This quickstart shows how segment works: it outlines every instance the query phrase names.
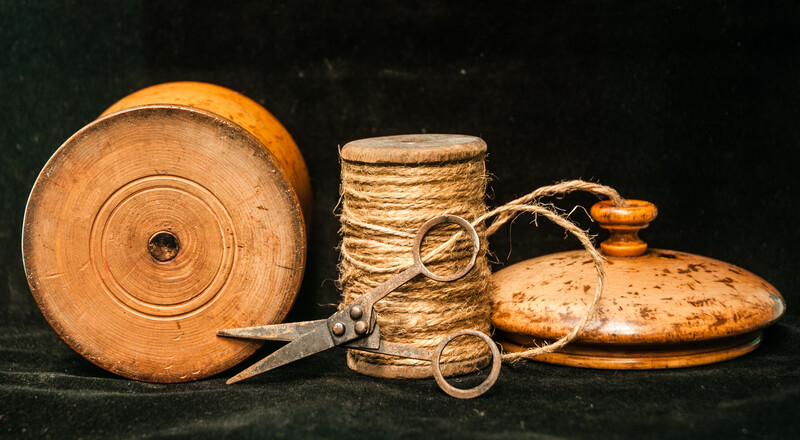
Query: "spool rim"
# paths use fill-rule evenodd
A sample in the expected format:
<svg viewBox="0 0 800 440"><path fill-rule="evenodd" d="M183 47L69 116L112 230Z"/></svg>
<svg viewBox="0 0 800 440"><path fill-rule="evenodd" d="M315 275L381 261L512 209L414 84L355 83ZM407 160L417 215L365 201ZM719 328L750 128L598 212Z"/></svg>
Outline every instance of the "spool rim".
<svg viewBox="0 0 800 440"><path fill-rule="evenodd" d="M430 378L435 377L430 363L426 362L420 362L420 365L402 365L384 364L371 362L367 359L361 359L353 355L353 352L348 351L347 356L347 364L350 369L364 375L381 378L392 379L417 379ZM476 358L462 361L450 362L441 364L441 372L444 377L451 377L463 375L479 371L487 367L492 361L492 354L489 350L488 352Z"/></svg>
<svg viewBox="0 0 800 440"><path fill-rule="evenodd" d="M350 162L357 162L373 164L420 164L462 161L485 155L486 151L486 143L478 137L458 134L404 134L360 139L349 142L343 146L340 153L342 160Z"/></svg>

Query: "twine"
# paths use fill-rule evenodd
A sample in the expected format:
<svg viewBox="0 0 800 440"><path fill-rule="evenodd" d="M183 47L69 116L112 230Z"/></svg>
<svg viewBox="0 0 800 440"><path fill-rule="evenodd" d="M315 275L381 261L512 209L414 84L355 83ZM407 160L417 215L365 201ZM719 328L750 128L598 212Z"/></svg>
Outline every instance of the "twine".
<svg viewBox="0 0 800 440"><path fill-rule="evenodd" d="M413 239L421 225L431 218L443 214L457 215L471 221L485 215L486 207L483 201L487 179L483 155L465 161L428 164L367 164L342 160L342 177L340 215L342 240L340 248L339 285L342 290L343 304L347 304L413 264L412 253ZM473 329L491 333L491 306L488 294L488 282L491 274L485 254L481 253L472 270L462 279L445 283L418 276L375 304L382 340L434 350L444 336L456 330ZM430 231L423 244L424 262L429 269L440 274L454 273L469 263L472 253L472 244L466 236L454 237L454 231L461 229L454 225L444 225ZM442 363L469 361L489 356L488 346L477 338L458 338L448 345L442 356ZM372 364L400 366L430 365L424 361L361 352L351 351L350 356ZM483 250L487 247L486 227L482 224L476 226Z"/></svg>
<svg viewBox="0 0 800 440"><path fill-rule="evenodd" d="M483 155L466 161L431 164L367 164L342 160L341 210L340 214L342 242L338 284L342 291L342 307L413 264L411 250L416 232L425 221L442 214L454 214L469 220L478 232L483 250L474 267L464 278L452 282L442 283L418 276L375 304L382 339L391 342L432 349L451 332L462 329L473 329L489 333L491 329L491 304L489 294L489 281L491 274L485 254L486 238L519 213L526 212L549 219L576 237L587 250L596 267L598 279L594 295L582 320L571 332L551 344L517 353L504 353L503 359L509 361L556 351L573 340L591 320L601 296L605 278L603 259L594 246L588 234L563 215L537 201L543 197L585 191L610 198L616 205L624 205L624 200L614 189L596 183L574 180L543 187L488 212L483 201L487 180ZM425 241L421 259L433 272L443 274L456 272L470 260L472 245L465 235L455 224L431 230ZM477 338L457 338L449 344L442 355L442 363L473 361L488 356L488 347ZM429 365L425 361L354 351L349 354L368 363L399 366ZM485 222L494 219L487 228Z"/></svg>
<svg viewBox="0 0 800 440"><path fill-rule="evenodd" d="M512 362L524 358L530 358L557 351L575 339L591 320L597 309L597 305L601 297L606 278L604 260L592 241L588 233L564 216L537 202L540 197L561 195L577 191L589 192L601 196L607 196L615 206L625 206L625 201L615 189L607 186L581 180L571 180L548 186L541 187L524 196L514 200L489 212L474 222L482 222L495 216L495 219L487 229L487 235L491 235L518 213L527 212L547 218L576 237L588 252L595 266L598 277L594 294L590 303L581 321L565 336L549 344L514 353L502 353L503 360Z"/></svg>

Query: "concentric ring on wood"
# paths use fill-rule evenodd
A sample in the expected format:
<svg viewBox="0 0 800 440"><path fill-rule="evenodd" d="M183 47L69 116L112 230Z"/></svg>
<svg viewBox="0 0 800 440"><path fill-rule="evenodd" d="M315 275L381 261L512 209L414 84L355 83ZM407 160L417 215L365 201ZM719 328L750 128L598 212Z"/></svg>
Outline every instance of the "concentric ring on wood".
<svg viewBox="0 0 800 440"><path fill-rule="evenodd" d="M170 317L195 312L214 299L228 279L236 251L236 233L227 210L215 196L196 182L176 176L148 176L130 183L116 191L103 205L95 218L90 237L91 260L106 292L133 312L156 317ZM183 251L166 261L154 261L148 247L148 252L142 252L155 235L164 231L173 234L183 246Z"/></svg>
<svg viewBox="0 0 800 440"><path fill-rule="evenodd" d="M66 142L47 163L34 186L27 207L23 233L23 259L32 292L46 319L70 346L92 362L112 372L135 379L159 382L178 382L203 378L223 371L251 355L260 344L216 337L216 330L279 322L285 317L299 289L305 260L305 228L299 200L285 173L261 141L244 128L219 115L192 107L169 105L149 105L116 112L87 125ZM176 238L172 250L167 243L163 260L154 257L153 238L159 234Z"/></svg>

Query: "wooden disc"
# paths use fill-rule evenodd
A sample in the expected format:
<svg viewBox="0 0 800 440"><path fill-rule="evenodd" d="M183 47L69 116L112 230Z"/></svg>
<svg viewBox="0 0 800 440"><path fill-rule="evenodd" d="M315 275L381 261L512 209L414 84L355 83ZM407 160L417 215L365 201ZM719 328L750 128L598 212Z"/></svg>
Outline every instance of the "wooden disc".
<svg viewBox="0 0 800 440"><path fill-rule="evenodd" d="M25 215L23 235L23 257L30 288L45 317L61 337L80 354L105 369L130 378L158 382L190 381L219 373L251 355L260 344L217 337L216 330L279 322L284 318L299 289L305 260L305 229L300 204L286 174L257 137L227 118L196 108L168 105L150 105L117 112L91 123L68 140L47 163L32 190Z"/></svg>
<svg viewBox="0 0 800 440"><path fill-rule="evenodd" d="M486 154L486 143L481 139L473 136L446 134L413 134L411 135L399 135L362 139L350 142L342 147L341 154L342 159L347 161L379 164L383 163L408 164L413 164L447 162L468 160Z"/></svg>
<svg viewBox="0 0 800 440"><path fill-rule="evenodd" d="M775 323L782 315L786 307L779 292L765 280L743 269L715 259L674 251L653 249L638 257L606 257L607 278L603 294L593 319L575 340L579 344L590 344L595 351L604 349L612 353L619 350L618 346L639 346L641 366L636 368L659 368L680 366L677 359L669 359L668 352L661 356L664 366L660 367L651 361L646 351L666 343L677 358L692 347L679 347L674 344L691 344L749 334ZM540 341L555 340L570 332L580 321L594 293L597 276L593 263L585 251L569 251L523 261L498 271L492 278L493 322L496 328L509 334L533 338ZM611 356L595 355L579 365L599 368L616 368ZM725 358L711 350L708 362L695 359L683 366L712 362ZM745 354L748 350L735 349L729 353ZM557 360L559 356L535 359L549 361Z"/></svg>

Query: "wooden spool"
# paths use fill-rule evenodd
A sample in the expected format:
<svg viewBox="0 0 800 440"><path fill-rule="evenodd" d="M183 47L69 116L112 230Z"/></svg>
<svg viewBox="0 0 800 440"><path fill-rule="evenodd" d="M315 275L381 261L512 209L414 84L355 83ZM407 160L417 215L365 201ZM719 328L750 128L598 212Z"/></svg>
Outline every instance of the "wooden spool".
<svg viewBox="0 0 800 440"><path fill-rule="evenodd" d="M761 329L777 321L785 311L785 304L779 292L763 279L743 269L718 260L676 251L650 249L638 236L638 230L646 227L657 215L656 207L648 202L628 200L625 207L612 206L608 201L597 203L590 212L601 226L611 231L611 237L600 245L606 260L607 283L594 318L572 343L557 352L538 356L534 360L571 366L608 369L648 369L686 367L727 360L754 350L761 342ZM583 316L594 291L597 277L592 261L584 251L571 251L535 258L502 269L493 275L493 323L497 329L496 336L506 351L517 352L558 339L573 329Z"/></svg>
<svg viewBox="0 0 800 440"><path fill-rule="evenodd" d="M31 290L46 319L70 347L98 366L122 376L152 382L184 382L214 375L245 359L257 349L258 343L216 337L216 330L280 322L285 317L300 287L306 256L306 216L311 206L309 177L297 146L282 125L260 105L236 92L210 84L183 82L157 85L127 96L65 142L46 164L32 190L25 215L23 235L23 260Z"/></svg>
<svg viewBox="0 0 800 440"><path fill-rule="evenodd" d="M442 164L465 161L485 156L486 152L486 143L481 139L473 136L446 134L417 134L389 136L363 139L350 142L341 149L340 155L343 161L380 165L386 164L399 165ZM430 365L399 365L376 363L360 357L352 351L347 355L347 364L349 368L362 374L376 377L396 379L407 378L428 378L433 376L433 371ZM447 377L467 374L487 366L491 360L491 353L463 361L443 363L441 367L442 374ZM485 244L485 230L481 228L478 232ZM480 256L478 264L486 264L484 256Z"/></svg>

